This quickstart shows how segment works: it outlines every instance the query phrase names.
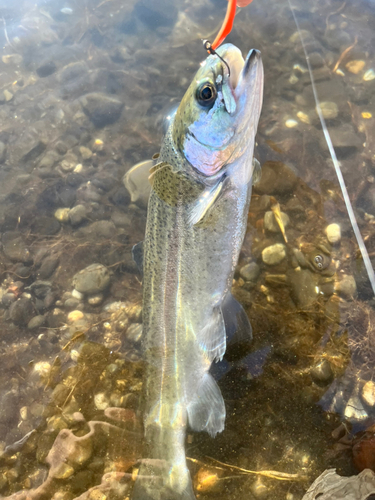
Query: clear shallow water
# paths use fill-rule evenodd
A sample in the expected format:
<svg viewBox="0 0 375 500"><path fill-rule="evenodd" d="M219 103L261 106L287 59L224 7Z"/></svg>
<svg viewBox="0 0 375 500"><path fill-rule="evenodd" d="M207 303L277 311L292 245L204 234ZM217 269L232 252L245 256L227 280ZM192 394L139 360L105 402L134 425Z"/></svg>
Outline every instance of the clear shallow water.
<svg viewBox="0 0 375 500"><path fill-rule="evenodd" d="M144 237L145 208L132 203L120 179L135 162L149 158L160 149L164 117L177 105L204 55L200 38L213 37L224 15L226 3L209 1L171 2L165 0L153 8L145 1L2 3L0 95L0 210L1 250L0 439L3 452L0 459L0 493L2 497L70 500L76 498L127 498L132 484L131 474L140 456L141 431L139 414L143 367L139 349L141 314L141 283L129 249ZM265 69L265 94L256 155L263 167L262 180L255 186L247 233L232 292L245 305L254 329L253 354L234 366L225 366L218 376L227 407L226 430L214 440L205 435L189 434L187 449L196 490L201 497L241 499L256 498L299 500L314 478L328 467L337 467L340 473L349 475L366 466L374 466L371 431L358 435L374 423L375 392L372 378L374 354L372 297L317 117L303 51L287 2L257 1L239 12L230 40L246 53L252 46L261 50ZM369 254L374 257L374 29L375 23L372 2L294 2L330 131ZM288 215L287 244L270 216L275 200L282 211ZM291 474L290 481L233 469L229 465L252 471L270 470ZM339 223L342 239L332 246L327 240L326 226ZM285 257L272 266L265 263L264 249L284 243L272 252ZM107 267L88 270L84 285L76 285L75 274L95 262ZM75 285L86 295L71 294ZM25 441L12 446L29 433Z"/></svg>

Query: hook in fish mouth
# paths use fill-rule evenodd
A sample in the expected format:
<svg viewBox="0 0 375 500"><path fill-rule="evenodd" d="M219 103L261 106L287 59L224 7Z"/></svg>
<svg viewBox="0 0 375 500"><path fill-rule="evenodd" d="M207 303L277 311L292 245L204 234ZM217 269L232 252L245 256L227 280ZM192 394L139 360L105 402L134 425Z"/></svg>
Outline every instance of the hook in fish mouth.
<svg viewBox="0 0 375 500"><path fill-rule="evenodd" d="M230 76L230 68L228 64L212 47L211 42L210 42L207 40L203 40L203 44L205 49L209 54L214 55L215 55L224 63L228 70L228 79Z"/></svg>

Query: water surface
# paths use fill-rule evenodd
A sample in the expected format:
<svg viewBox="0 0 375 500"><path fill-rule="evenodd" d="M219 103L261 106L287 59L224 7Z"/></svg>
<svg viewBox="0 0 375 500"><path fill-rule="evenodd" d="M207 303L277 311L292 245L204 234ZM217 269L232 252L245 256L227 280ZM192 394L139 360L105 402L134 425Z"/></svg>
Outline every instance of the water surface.
<svg viewBox="0 0 375 500"><path fill-rule="evenodd" d="M1 2L0 141L1 322L0 353L0 497L67 500L128 498L139 461L142 431L140 407L143 367L140 349L142 280L131 258L130 248L143 238L146 216L144 203L132 203L121 179L130 166L159 152L166 117L175 109L204 55L201 38L213 39L225 13L226 2L208 0L38 1ZM301 29L299 34L286 1L257 0L237 14L235 28L228 39L246 53L251 48L261 49L265 71L264 105L257 137L256 156L262 165L262 178L254 187L247 232L232 291L245 307L253 324L254 341L252 353L246 358L217 370L228 413L225 431L214 440L203 434L188 434L187 455L199 498L300 500L310 483L325 469L335 466L340 474L349 475L375 465L372 426L375 422L375 384L372 380L375 346L373 326L375 319L373 296L356 243L317 115L300 34L308 52L324 114L370 257L375 259L375 131L375 19L372 1L292 0ZM272 216L277 202L285 216L287 243ZM75 278L76 273L96 264ZM272 470L275 474L253 473Z"/></svg>

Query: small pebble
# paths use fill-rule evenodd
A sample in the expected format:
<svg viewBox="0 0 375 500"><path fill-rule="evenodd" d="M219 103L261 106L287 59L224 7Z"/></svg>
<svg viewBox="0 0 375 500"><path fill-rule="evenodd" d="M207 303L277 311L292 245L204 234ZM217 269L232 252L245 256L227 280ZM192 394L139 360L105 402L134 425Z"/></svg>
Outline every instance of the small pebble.
<svg viewBox="0 0 375 500"><path fill-rule="evenodd" d="M276 220L274 213L271 211L267 211L264 216L264 228L269 231L272 232L277 233L281 232L280 227ZM290 220L288 215L284 212L280 212L281 220L285 229L288 225Z"/></svg>
<svg viewBox="0 0 375 500"><path fill-rule="evenodd" d="M13 294L15 293L5 293L2 297L2 301L1 299L2 305L6 308L8 308L11 304L17 300L17 297Z"/></svg>
<svg viewBox="0 0 375 500"><path fill-rule="evenodd" d="M87 210L85 206L81 204L80 204L78 205L77 205L71 209L70 210L68 215L70 222L73 226L77 226L86 219L87 214Z"/></svg>
<svg viewBox="0 0 375 500"><path fill-rule="evenodd" d="M72 297L76 299L81 300L84 298L84 294L75 289L74 288L71 294Z"/></svg>
<svg viewBox="0 0 375 500"><path fill-rule="evenodd" d="M260 273L260 267L254 262L250 262L252 263L247 264L241 268L240 272L240 276L246 281L256 281Z"/></svg>
<svg viewBox="0 0 375 500"><path fill-rule="evenodd" d="M68 222L69 220L69 215L70 209L68 208L60 208L56 210L54 215L56 219L60 222Z"/></svg>
<svg viewBox="0 0 375 500"><path fill-rule="evenodd" d="M299 111L298 113L297 111L297 116L301 122L305 123L306 124L310 124L310 120L309 116L305 113L301 111Z"/></svg>
<svg viewBox="0 0 375 500"><path fill-rule="evenodd" d="M63 462L58 465L60 466L54 467L52 474L50 471L51 478L52 477L58 479L66 479L70 477L74 474L74 470L71 466Z"/></svg>
<svg viewBox="0 0 375 500"><path fill-rule="evenodd" d="M372 407L375 406L375 384L371 379L370 381L366 382L362 389L362 396L365 403Z"/></svg>
<svg viewBox="0 0 375 500"><path fill-rule="evenodd" d="M78 305L80 302L79 300L71 297L72 298L67 299L64 303L64 307L67 309L72 309L70 310L76 309Z"/></svg>
<svg viewBox="0 0 375 500"><path fill-rule="evenodd" d="M46 323L46 319L45 316L41 315L40 315L33 317L28 323L27 327L32 330L38 328L42 326Z"/></svg>
<svg viewBox="0 0 375 500"><path fill-rule="evenodd" d="M287 121L286 119L285 126L288 128L294 128L298 126L298 122L296 120L292 119L288 119Z"/></svg>
<svg viewBox="0 0 375 500"><path fill-rule="evenodd" d="M88 148L84 146L81 146L79 149L83 160L89 160L92 156L92 151Z"/></svg>
<svg viewBox="0 0 375 500"><path fill-rule="evenodd" d="M344 275L340 281L335 282L334 291L340 296L346 299L352 299L355 294L357 289L355 280L353 276L348 275Z"/></svg>
<svg viewBox="0 0 375 500"><path fill-rule="evenodd" d="M94 399L95 405L98 410L104 410L109 407L109 400L105 394L103 393L97 393L96 395L95 393Z"/></svg>
<svg viewBox="0 0 375 500"><path fill-rule="evenodd" d="M315 382L320 383L327 383L332 380L333 376L333 372L330 364L328 360L324 359L314 365L310 371L311 376Z"/></svg>
<svg viewBox="0 0 375 500"><path fill-rule="evenodd" d="M341 238L341 229L339 225L335 223L331 224L326 227L326 233L328 241L332 244L336 244L340 242Z"/></svg>
<svg viewBox="0 0 375 500"><path fill-rule="evenodd" d="M93 147L94 150L99 152L104 150L104 143L101 139L97 138L94 142Z"/></svg>
<svg viewBox="0 0 375 500"><path fill-rule="evenodd" d="M88 299L88 303L91 305L96 306L100 305L103 301L104 299L104 295L102 294L95 294L97 295L90 296Z"/></svg>
<svg viewBox="0 0 375 500"><path fill-rule="evenodd" d="M348 71L354 74L358 74L363 69L365 65L365 61L361 60L354 60L348 62L345 67L346 67Z"/></svg>
<svg viewBox="0 0 375 500"><path fill-rule="evenodd" d="M6 102L8 102L13 98L13 94L8 90L7 89L3 91L4 97Z"/></svg>
<svg viewBox="0 0 375 500"><path fill-rule="evenodd" d="M282 244L278 243L265 248L262 252L262 259L265 264L270 265L275 265L280 263L286 256L285 246Z"/></svg>
<svg viewBox="0 0 375 500"><path fill-rule="evenodd" d="M367 70L363 77L363 80L366 81L371 81L375 79L375 71L372 69L368 69L370 70Z"/></svg>
<svg viewBox="0 0 375 500"><path fill-rule="evenodd" d="M333 119L337 117L338 115L338 107L336 103L328 101L324 101L320 103L320 107L324 118L327 119Z"/></svg>
<svg viewBox="0 0 375 500"><path fill-rule="evenodd" d="M70 322L72 323L80 320L84 318L84 314L81 312L83 311L75 310L69 313L67 317L68 322Z"/></svg>

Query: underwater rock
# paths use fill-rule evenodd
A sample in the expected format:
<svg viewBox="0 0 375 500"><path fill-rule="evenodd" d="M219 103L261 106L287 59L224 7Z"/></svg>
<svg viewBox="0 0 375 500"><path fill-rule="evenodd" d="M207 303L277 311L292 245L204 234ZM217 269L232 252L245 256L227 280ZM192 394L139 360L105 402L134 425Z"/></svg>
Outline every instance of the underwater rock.
<svg viewBox="0 0 375 500"><path fill-rule="evenodd" d="M48 316L48 326L51 328L56 328L61 326L65 321L65 312L58 308L55 308Z"/></svg>
<svg viewBox="0 0 375 500"><path fill-rule="evenodd" d="M82 293L91 295L102 291L106 289L110 283L111 278L109 270L105 266L101 264L93 264L78 272L73 278L73 285L75 289Z"/></svg>
<svg viewBox="0 0 375 500"><path fill-rule="evenodd" d="M155 29L159 27L172 27L177 20L178 14L178 10L174 1L170 0L160 0L157 2L151 3L147 0L141 0L136 3L134 11L135 15L150 29Z"/></svg>
<svg viewBox="0 0 375 500"><path fill-rule="evenodd" d="M375 383L371 380L367 382L366 383L362 389L362 397L365 403L369 406L374 407L375 405Z"/></svg>
<svg viewBox="0 0 375 500"><path fill-rule="evenodd" d="M280 263L286 256L285 246L282 244L279 243L272 245L265 248L262 252L262 259L265 264L270 265L275 265Z"/></svg>
<svg viewBox="0 0 375 500"><path fill-rule="evenodd" d="M10 391L3 393L0 397L0 423L9 423L13 421L17 421L18 413L19 397L14 392Z"/></svg>
<svg viewBox="0 0 375 500"><path fill-rule="evenodd" d="M78 159L76 155L69 153L64 158L60 163L59 166L63 171L64 172L70 172L74 170L78 163Z"/></svg>
<svg viewBox="0 0 375 500"><path fill-rule="evenodd" d="M22 236L19 232L15 231L10 231L3 234L2 239L3 246L3 250L6 256L11 260L25 263L30 262L31 258L30 253Z"/></svg>
<svg viewBox="0 0 375 500"><path fill-rule="evenodd" d="M337 118L339 110L337 105L335 102L325 101L324 101L320 103L320 105L321 111L323 115L324 119L328 120Z"/></svg>
<svg viewBox="0 0 375 500"><path fill-rule="evenodd" d="M257 279L260 273L260 267L254 262L250 262L252 263L247 264L240 269L240 276L246 281L251 281L255 282Z"/></svg>
<svg viewBox="0 0 375 500"><path fill-rule="evenodd" d="M334 289L337 294L342 297L346 299L352 299L354 295L355 296L357 288L356 286L356 282L353 276L347 275L345 275L341 277L340 281L335 282L335 286Z"/></svg>
<svg viewBox="0 0 375 500"><path fill-rule="evenodd" d="M42 216L38 216L33 222L31 226L33 233L45 236L51 236L56 234L61 230L61 226L58 220L54 217Z"/></svg>
<svg viewBox="0 0 375 500"><path fill-rule="evenodd" d="M90 80L88 68L84 62L75 62L71 63L64 67L60 73L59 78L61 85L61 93L64 98L68 97L81 95L88 91L90 84Z"/></svg>
<svg viewBox="0 0 375 500"><path fill-rule="evenodd" d="M81 104L84 111L95 126L99 128L115 123L120 117L124 104L117 99L105 95L101 93L92 93L86 95L81 98Z"/></svg>
<svg viewBox="0 0 375 500"><path fill-rule="evenodd" d="M88 160L92 158L92 151L88 148L84 146L80 146L79 150L83 160Z"/></svg>
<svg viewBox="0 0 375 500"><path fill-rule="evenodd" d="M325 64L324 60L322 56L319 52L314 52L310 54L309 55L309 60L312 68L314 69L319 68L324 66Z"/></svg>
<svg viewBox="0 0 375 500"><path fill-rule="evenodd" d="M68 298L64 303L64 307L69 310L73 310L77 308L79 306L80 302L80 300L72 297L70 298Z"/></svg>
<svg viewBox="0 0 375 500"><path fill-rule="evenodd" d="M49 60L41 63L36 69L36 71L39 77L43 78L51 75L55 72L57 68L55 62L51 60Z"/></svg>
<svg viewBox="0 0 375 500"><path fill-rule="evenodd" d="M20 298L15 302L11 305L9 310L10 318L15 325L22 326L27 325L31 318L34 313L34 307L30 299Z"/></svg>
<svg viewBox="0 0 375 500"><path fill-rule="evenodd" d="M325 384L330 382L333 378L333 372L330 364L328 360L324 359L317 363L311 368L310 372L311 376L315 382Z"/></svg>
<svg viewBox="0 0 375 500"><path fill-rule="evenodd" d="M291 194L296 184L298 179L295 173L288 166L281 162L272 161L268 161L262 165L262 175L260 180L254 187L254 191L259 194L278 195L276 194L282 195Z"/></svg>
<svg viewBox="0 0 375 500"><path fill-rule="evenodd" d="M79 237L84 237L91 240L104 239L111 239L117 234L117 230L115 226L112 221L100 220L78 230L76 235Z"/></svg>
<svg viewBox="0 0 375 500"><path fill-rule="evenodd" d="M70 222L73 226L77 226L83 222L86 219L88 211L86 207L84 205L80 204L74 207L69 211L68 215Z"/></svg>
<svg viewBox="0 0 375 500"><path fill-rule="evenodd" d="M102 294L97 294L93 295L88 298L88 303L93 306L98 306L102 303L104 299L104 295Z"/></svg>
<svg viewBox="0 0 375 500"><path fill-rule="evenodd" d="M65 223L69 221L69 215L70 209L68 208L59 208L55 211L54 215L56 219L60 222L61 222Z"/></svg>
<svg viewBox="0 0 375 500"><path fill-rule="evenodd" d="M349 123L345 123L334 128L333 126L330 130L330 133L333 145L337 151L339 158L343 158L351 154L356 150L362 148L363 141L358 133L357 134L353 126ZM325 139L321 137L320 142L322 148L325 143Z"/></svg>
<svg viewBox="0 0 375 500"><path fill-rule="evenodd" d="M31 330L36 329L42 326L46 323L46 319L45 316L41 315L40 315L33 317L28 323L27 328Z"/></svg>
<svg viewBox="0 0 375 500"><path fill-rule="evenodd" d="M341 230L340 225L339 225L335 223L328 225L326 228L326 233L328 241L332 244L337 244L341 239Z"/></svg>
<svg viewBox="0 0 375 500"><path fill-rule="evenodd" d="M46 147L46 145L40 138L36 133L30 133L22 135L17 142L10 149L10 156L13 163L23 162L27 162L32 161L42 154Z"/></svg>
<svg viewBox="0 0 375 500"><path fill-rule="evenodd" d="M264 228L268 231L276 233L277 233L281 232L280 227L276 220L274 213L271 211L267 211L264 216ZM282 212L280 212L281 219L285 229L287 227L290 221L289 217L286 213Z"/></svg>
<svg viewBox="0 0 375 500"><path fill-rule="evenodd" d="M36 297L40 299L44 299L51 290L53 285L50 281L36 280L37 281L33 282L30 286L25 288L25 290L30 292Z"/></svg>
<svg viewBox="0 0 375 500"><path fill-rule="evenodd" d="M316 300L318 293L314 274L308 269L297 269L299 268L288 271L288 281L292 289L292 297L297 306L302 307L308 307L312 305Z"/></svg>
<svg viewBox="0 0 375 500"><path fill-rule="evenodd" d="M37 274L37 278L43 280L48 279L54 272L58 266L59 264L59 258L55 256L47 256L43 261L41 265Z"/></svg>

